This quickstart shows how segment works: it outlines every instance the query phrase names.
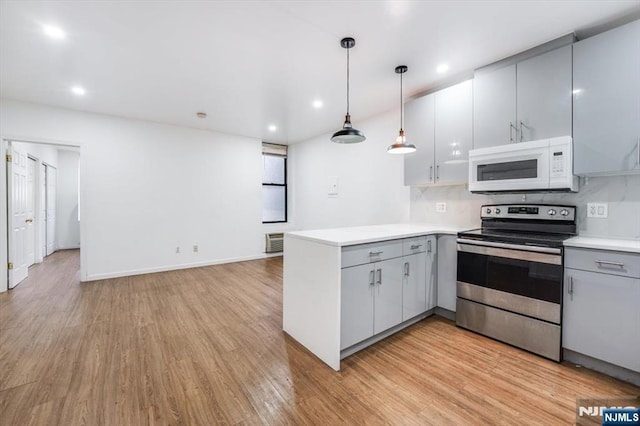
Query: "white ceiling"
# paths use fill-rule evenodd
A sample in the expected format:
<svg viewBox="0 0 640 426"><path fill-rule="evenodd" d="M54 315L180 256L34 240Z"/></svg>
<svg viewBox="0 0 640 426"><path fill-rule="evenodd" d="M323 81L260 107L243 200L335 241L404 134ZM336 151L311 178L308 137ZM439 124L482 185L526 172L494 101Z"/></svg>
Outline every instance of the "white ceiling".
<svg viewBox="0 0 640 426"><path fill-rule="evenodd" d="M407 97L441 84L446 79L574 31L588 30L640 11L639 0L533 1L88 1L0 1L0 96L5 98L251 136L274 142L295 142L340 129L345 111L345 50L338 44L343 36L354 36L357 44L351 51L351 113L355 128L365 118L399 107L399 82L393 68L401 63L410 67L404 78ZM66 40L53 40L43 35L42 25L56 25L68 32ZM69 92L72 85L82 85L88 92L81 98ZM441 76L434 71L440 62L449 62L450 72ZM318 111L310 105L314 99L321 99L325 106ZM195 117L199 110L209 114L204 120ZM269 123L279 126L276 132L267 131Z"/></svg>

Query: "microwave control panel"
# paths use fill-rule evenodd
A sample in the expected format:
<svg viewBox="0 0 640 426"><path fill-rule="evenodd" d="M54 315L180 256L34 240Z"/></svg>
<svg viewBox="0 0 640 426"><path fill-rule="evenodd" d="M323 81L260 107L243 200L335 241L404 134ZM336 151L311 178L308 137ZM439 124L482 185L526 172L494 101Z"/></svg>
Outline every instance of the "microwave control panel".
<svg viewBox="0 0 640 426"><path fill-rule="evenodd" d="M565 165L566 161L565 160L566 156L563 150L556 150L551 150L551 177L557 177L565 175Z"/></svg>

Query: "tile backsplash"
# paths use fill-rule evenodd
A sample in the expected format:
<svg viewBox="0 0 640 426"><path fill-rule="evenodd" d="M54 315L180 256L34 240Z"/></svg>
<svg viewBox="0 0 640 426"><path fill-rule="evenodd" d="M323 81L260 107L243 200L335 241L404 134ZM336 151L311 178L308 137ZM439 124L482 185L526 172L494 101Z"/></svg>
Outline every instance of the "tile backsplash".
<svg viewBox="0 0 640 426"><path fill-rule="evenodd" d="M465 227L477 227L480 223L479 215L481 205L493 203L539 203L577 205L579 235L583 236L604 237L626 239L640 239L640 175L630 175L626 176L580 178L580 189L578 193L549 193L491 195L469 193L465 185L424 187L412 187L410 205L411 221ZM587 218L587 203L608 203L608 218ZM446 212L436 212L436 203L446 202Z"/></svg>

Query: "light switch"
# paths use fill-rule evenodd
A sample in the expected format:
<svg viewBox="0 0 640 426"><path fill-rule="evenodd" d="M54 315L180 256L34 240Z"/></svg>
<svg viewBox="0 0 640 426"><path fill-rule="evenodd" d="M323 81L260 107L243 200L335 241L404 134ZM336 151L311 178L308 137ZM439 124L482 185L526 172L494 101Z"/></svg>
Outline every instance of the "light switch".
<svg viewBox="0 0 640 426"><path fill-rule="evenodd" d="M608 203L587 203L587 217L592 218L608 218Z"/></svg>
<svg viewBox="0 0 640 426"><path fill-rule="evenodd" d="M336 176L329 176L328 179L328 196L331 197L337 197L338 195L338 177Z"/></svg>

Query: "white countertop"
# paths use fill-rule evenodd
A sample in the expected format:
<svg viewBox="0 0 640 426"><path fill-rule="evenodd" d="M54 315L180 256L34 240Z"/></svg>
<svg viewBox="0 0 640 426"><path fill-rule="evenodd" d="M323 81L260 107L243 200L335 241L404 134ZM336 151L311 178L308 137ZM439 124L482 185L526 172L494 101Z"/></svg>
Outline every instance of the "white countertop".
<svg viewBox="0 0 640 426"><path fill-rule="evenodd" d="M599 237L587 237L577 236L564 241L565 247L571 247L586 248L617 251L640 253L640 240L630 240L614 239Z"/></svg>
<svg viewBox="0 0 640 426"><path fill-rule="evenodd" d="M346 246L388 240L404 238L429 234L448 234L455 235L462 230L469 229L469 227L454 227L438 225L420 224L388 224L384 225L365 226L325 229L303 231L287 232L286 236L314 241L329 245L340 246Z"/></svg>

